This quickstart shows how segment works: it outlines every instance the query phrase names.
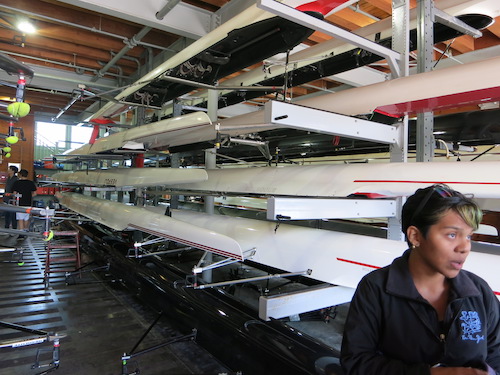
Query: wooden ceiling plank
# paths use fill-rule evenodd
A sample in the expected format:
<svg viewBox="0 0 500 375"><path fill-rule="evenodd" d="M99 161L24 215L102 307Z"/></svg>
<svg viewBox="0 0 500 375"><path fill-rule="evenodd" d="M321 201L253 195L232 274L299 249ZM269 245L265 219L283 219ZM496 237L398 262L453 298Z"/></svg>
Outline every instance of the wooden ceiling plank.
<svg viewBox="0 0 500 375"><path fill-rule="evenodd" d="M368 3L377 8L385 12L390 15L391 13L392 15L392 1L390 0L367 0L366 3Z"/></svg>
<svg viewBox="0 0 500 375"><path fill-rule="evenodd" d="M353 10L349 8L345 8L340 11L335 13L334 15L343 19L347 20L351 23L356 25L348 30L353 30L362 27L367 26L377 21L359 12Z"/></svg>
<svg viewBox="0 0 500 375"><path fill-rule="evenodd" d="M314 42L311 44L315 44L319 43L332 39L330 36L324 33L317 31L316 30L308 39L308 41Z"/></svg>
<svg viewBox="0 0 500 375"><path fill-rule="evenodd" d="M66 53L62 53L55 51L49 51L42 49L35 49L30 52L30 56L49 61L42 61L35 59L29 60L31 59L17 57L15 58L25 61L27 59L29 64L57 67L61 69L66 68L56 63L72 64L76 67L82 67L96 70L100 70L102 66L97 60L84 57L77 55L73 55ZM24 55L26 51L22 47L10 45L4 45L3 50L14 53ZM134 73L136 69L135 67L122 67L120 66L125 74L129 75ZM74 71L75 67L68 67L64 70ZM117 73L112 68L111 72Z"/></svg>
<svg viewBox="0 0 500 375"><path fill-rule="evenodd" d="M76 55L74 56L106 62L112 59L112 57L109 51L102 50L63 41L55 40L37 35L31 35L26 38L25 46L18 53L29 54L33 54L42 49L48 56L52 53L61 53L71 56ZM0 39L0 43L11 44L15 45L13 42L16 33L8 30L2 33L2 37ZM137 68L137 64L136 62L124 59L119 59L118 65L131 68Z"/></svg>
<svg viewBox="0 0 500 375"><path fill-rule="evenodd" d="M82 26L92 28L96 31L89 31L54 21L50 21L45 19L36 21L36 25L39 35L51 37L53 39L74 43L92 48L118 52L125 46L124 40L135 35L143 26L128 23L124 21L111 18L107 18L95 13L87 11L84 17L81 10L77 10L51 4L47 4L38 0L2 0L2 4L18 9L22 9L56 19ZM142 39L146 42L166 48L180 37L158 30L153 30ZM138 58L143 54L144 48L139 45L127 52L128 55ZM111 33L124 38L118 38L104 35L98 32L101 30ZM160 51L156 48L155 52Z"/></svg>
<svg viewBox="0 0 500 375"><path fill-rule="evenodd" d="M37 14L70 23L83 26L90 28L115 34L128 38L130 38L143 28L143 26L132 22L103 14L98 13L59 2L55 3L51 2L36 0L2 0L2 4L10 7L27 11L31 13ZM157 33L162 33L166 36L170 36L177 40L178 37L164 31L156 30ZM44 22L48 22L46 19Z"/></svg>
<svg viewBox="0 0 500 375"><path fill-rule="evenodd" d="M451 48L461 53L465 53L469 52L474 51L475 39L472 37L467 35L463 35L455 39L451 45Z"/></svg>
<svg viewBox="0 0 500 375"><path fill-rule="evenodd" d="M95 33L82 30L73 29L58 25L44 23L43 27L39 28L37 32L38 35L56 40L68 42L97 49L116 51L120 51L125 45L122 41L114 40ZM140 48L141 51L134 52L130 51L130 53L139 56L144 49Z"/></svg>
<svg viewBox="0 0 500 375"><path fill-rule="evenodd" d="M358 28L359 26L354 22L353 22L349 19L348 19L341 17L335 13L329 17L328 16L328 21L332 22L334 24L346 30L350 31Z"/></svg>
<svg viewBox="0 0 500 375"><path fill-rule="evenodd" d="M495 20L495 21L487 30L494 34L498 37L500 38L500 17L497 17Z"/></svg>
<svg viewBox="0 0 500 375"><path fill-rule="evenodd" d="M309 93L309 89L305 87L304 87L297 86L292 88L292 92L294 96L301 95L299 96L305 95Z"/></svg>
<svg viewBox="0 0 500 375"><path fill-rule="evenodd" d="M356 6L360 10L369 14L381 20L391 16L391 13L383 10L370 4L367 0L362 0L364 1L359 1Z"/></svg>
<svg viewBox="0 0 500 375"><path fill-rule="evenodd" d="M488 30L483 30L483 37L476 39L474 45L475 50L479 49L483 49L499 45L500 43L500 36L498 36L492 33Z"/></svg>

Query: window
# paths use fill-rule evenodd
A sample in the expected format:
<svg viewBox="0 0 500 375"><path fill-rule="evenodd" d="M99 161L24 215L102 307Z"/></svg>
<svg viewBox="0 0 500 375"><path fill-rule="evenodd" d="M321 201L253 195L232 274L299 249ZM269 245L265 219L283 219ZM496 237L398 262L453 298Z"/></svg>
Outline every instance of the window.
<svg viewBox="0 0 500 375"><path fill-rule="evenodd" d="M59 153L63 152L68 149L78 148L78 147L89 142L92 131L92 127L87 127L71 126L45 122L37 122L36 127L36 145L49 148L55 150Z"/></svg>
<svg viewBox="0 0 500 375"><path fill-rule="evenodd" d="M35 160L42 160L46 158L51 158L56 155L59 155L70 149L75 149L89 142L92 131L92 127L86 127L70 126L61 124L57 124L49 122L36 122L35 145Z"/></svg>

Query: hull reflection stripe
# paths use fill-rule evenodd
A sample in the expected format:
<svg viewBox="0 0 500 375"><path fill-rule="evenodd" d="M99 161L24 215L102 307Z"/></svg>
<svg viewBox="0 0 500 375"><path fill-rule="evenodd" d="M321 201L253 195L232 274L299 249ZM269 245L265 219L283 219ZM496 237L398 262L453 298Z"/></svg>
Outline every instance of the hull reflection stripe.
<svg viewBox="0 0 500 375"><path fill-rule="evenodd" d="M358 262L341 258L337 258L338 261L340 261L357 265L364 266L376 269L382 268L381 267L368 264Z"/></svg>
<svg viewBox="0 0 500 375"><path fill-rule="evenodd" d="M355 261L345 259L341 258L337 258L338 261L340 261L357 265L364 266L376 269L382 268L381 267L363 263ZM496 291L493 291L494 294L498 296L500 296L500 292Z"/></svg>
<svg viewBox="0 0 500 375"><path fill-rule="evenodd" d="M230 258L239 260L243 261L243 258L232 253L219 249L193 242L177 237L160 232L151 230L134 224L129 224L128 226L151 234L160 237L170 239L176 242L178 242L198 248L204 250L208 251Z"/></svg>

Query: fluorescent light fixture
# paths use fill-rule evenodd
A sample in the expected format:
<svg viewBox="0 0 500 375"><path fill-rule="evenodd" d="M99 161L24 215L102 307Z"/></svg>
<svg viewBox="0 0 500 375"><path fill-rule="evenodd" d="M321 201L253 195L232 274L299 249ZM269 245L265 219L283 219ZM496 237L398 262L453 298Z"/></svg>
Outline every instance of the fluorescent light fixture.
<svg viewBox="0 0 500 375"><path fill-rule="evenodd" d="M28 20L22 20L17 24L17 28L24 33L29 34L31 34L35 32L36 30L33 24Z"/></svg>

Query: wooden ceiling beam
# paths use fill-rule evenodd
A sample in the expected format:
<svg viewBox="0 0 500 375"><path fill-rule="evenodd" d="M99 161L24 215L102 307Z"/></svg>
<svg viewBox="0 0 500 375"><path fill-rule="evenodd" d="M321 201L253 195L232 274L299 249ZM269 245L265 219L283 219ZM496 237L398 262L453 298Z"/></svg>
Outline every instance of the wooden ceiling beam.
<svg viewBox="0 0 500 375"><path fill-rule="evenodd" d="M375 22L373 19L351 9L344 9L335 13L328 17L327 16L327 21L332 23L346 30L350 31L366 26ZM316 31L308 39L316 43L320 43L332 39L332 37L324 33Z"/></svg>
<svg viewBox="0 0 500 375"><path fill-rule="evenodd" d="M488 29L489 30L483 30L483 37L476 39L474 45L475 50L487 48L499 45L500 43L500 37L494 34Z"/></svg>
<svg viewBox="0 0 500 375"><path fill-rule="evenodd" d="M308 41L313 42L312 45L319 43L332 39L333 38L324 33L317 31L316 30L308 39Z"/></svg>
<svg viewBox="0 0 500 375"><path fill-rule="evenodd" d="M38 0L2 0L2 4L14 8L24 10L47 17L75 24L74 28L69 25L41 18L36 21L37 28L41 29L48 28L47 24L53 24L64 28L64 30L71 29L75 32L81 33L80 40L87 43L96 40L95 36L100 36L96 43L92 43L91 47L112 49L119 50L124 46L123 40L131 38L141 30L145 26L121 20L109 16L105 16L65 4L59 3L57 5ZM152 30L142 39L145 42L163 47L167 47L180 37L160 30ZM117 35L117 37L105 36L99 33L99 30ZM86 31L76 27L76 25L94 29L96 32ZM142 48L139 48L139 52L134 52L136 57L142 53ZM64 33L58 33L60 39L64 40ZM5 11L12 13L9 9ZM80 43L79 44L86 45L86 43Z"/></svg>
<svg viewBox="0 0 500 375"><path fill-rule="evenodd" d="M358 2L356 6L358 8L362 11L367 13L379 19L384 19L391 16L391 11L390 6L387 12L373 5L367 0L363 0L363 1Z"/></svg>
<svg viewBox="0 0 500 375"><path fill-rule="evenodd" d="M496 17L495 21L487 30L495 35L499 38L500 38L500 17Z"/></svg>
<svg viewBox="0 0 500 375"><path fill-rule="evenodd" d="M338 12L334 13L334 16L346 20L348 20L348 24L350 24L349 30L354 30L361 27L367 26L376 22L374 19L367 16L359 12L357 12L349 8L345 8Z"/></svg>
<svg viewBox="0 0 500 375"><path fill-rule="evenodd" d="M92 59L76 55L72 55L67 53L62 53L55 51L49 51L42 49L30 49L29 56L43 60L29 59L25 57L16 57L17 60L26 62L30 65L40 65L48 67L53 67L70 71L74 71L80 67L99 71L103 66L94 59ZM4 51L25 55L27 52L24 48L17 46L0 43ZM121 67L124 75L128 76L132 74L136 71L136 67ZM74 66L65 66L57 64L57 62L65 64L70 64ZM116 73L119 71L115 68L111 68L111 72Z"/></svg>
<svg viewBox="0 0 500 375"><path fill-rule="evenodd" d="M366 2L390 15L392 14L392 1L390 0L367 0Z"/></svg>
<svg viewBox="0 0 500 375"><path fill-rule="evenodd" d="M354 20L344 18L339 16L337 12L328 18L329 21L342 28L349 31L354 30L360 27L358 24L356 24Z"/></svg>
<svg viewBox="0 0 500 375"><path fill-rule="evenodd" d="M128 21L103 14L97 13L60 2L55 3L52 1L30 0L2 0L2 5L8 6L14 8L24 10L28 12L74 24L83 26L123 36L123 37L130 38L143 28L143 25L138 24ZM179 38L166 32L160 32L174 37L174 39Z"/></svg>
<svg viewBox="0 0 500 375"><path fill-rule="evenodd" d="M30 54L40 50L44 50L46 54L56 53L85 58L96 61L101 61L106 63L113 58L108 50L100 49L96 49L63 41L59 41L37 35L31 35L26 38L25 46L18 53ZM2 34L0 41L9 44L15 44L8 41L14 41L15 36L18 34L13 31L5 30ZM118 65L133 69L137 69L137 63L133 61L125 59L119 59Z"/></svg>
<svg viewBox="0 0 500 375"><path fill-rule="evenodd" d="M455 39L451 45L451 48L461 53L465 53L469 52L474 51L475 47L475 39L472 37L467 35L463 35Z"/></svg>
<svg viewBox="0 0 500 375"><path fill-rule="evenodd" d="M360 8L364 10L369 11L370 9L365 7L364 4L368 4L384 12L388 15L390 16L392 13L392 0L361 0L360 3ZM410 4L409 6L411 10L417 6L417 0L410 0ZM377 16L377 13L373 15ZM382 18L384 17L380 17L378 18Z"/></svg>
<svg viewBox="0 0 500 375"><path fill-rule="evenodd" d="M307 89L309 88L298 86L294 86L296 87L291 88L293 96L300 96L308 94L311 90Z"/></svg>
<svg viewBox="0 0 500 375"><path fill-rule="evenodd" d="M92 48L119 52L125 45L122 41L95 33L88 31L69 28L64 26L46 23L44 23L37 30L38 35L60 41L68 42ZM143 47L135 47L127 53L135 57L139 57L143 51Z"/></svg>

